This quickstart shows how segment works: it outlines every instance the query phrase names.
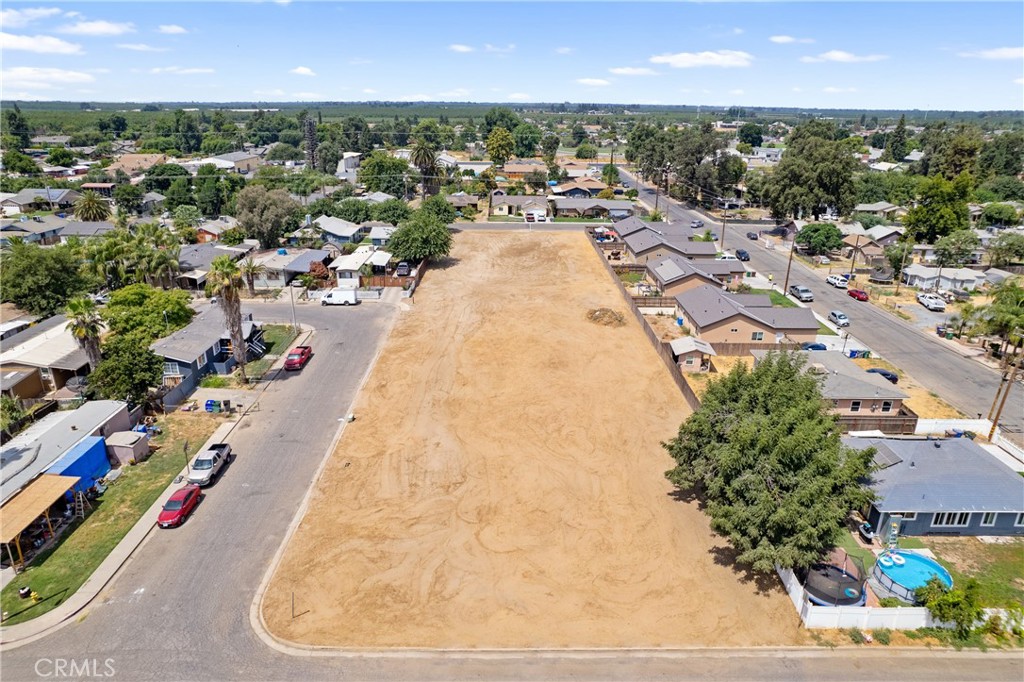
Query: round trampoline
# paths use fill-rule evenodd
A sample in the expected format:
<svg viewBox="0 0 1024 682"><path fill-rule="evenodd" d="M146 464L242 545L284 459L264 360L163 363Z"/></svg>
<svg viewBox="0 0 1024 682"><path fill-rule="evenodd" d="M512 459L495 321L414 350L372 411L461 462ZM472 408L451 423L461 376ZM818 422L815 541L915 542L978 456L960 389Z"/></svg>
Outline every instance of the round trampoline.
<svg viewBox="0 0 1024 682"><path fill-rule="evenodd" d="M950 589L953 585L952 577L947 570L931 558L915 553L897 550L884 552L879 556L872 573L873 585L877 583L883 591L904 601L911 603L915 603L914 591L925 585L933 577L937 577Z"/></svg>
<svg viewBox="0 0 1024 682"><path fill-rule="evenodd" d="M842 561L815 564L801 576L808 600L815 604L825 606L862 606L866 600L866 592L864 588L865 576L862 564L853 557L845 556Z"/></svg>

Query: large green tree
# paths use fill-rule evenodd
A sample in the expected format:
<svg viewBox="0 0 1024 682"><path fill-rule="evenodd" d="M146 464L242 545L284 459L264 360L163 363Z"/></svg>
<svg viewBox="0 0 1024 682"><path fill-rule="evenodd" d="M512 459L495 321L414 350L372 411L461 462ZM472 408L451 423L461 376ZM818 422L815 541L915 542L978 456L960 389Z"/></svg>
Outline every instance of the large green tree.
<svg viewBox="0 0 1024 682"><path fill-rule="evenodd" d="M368 202L353 198L349 198L337 203L333 213L335 217L354 223L359 224L369 221L372 215L372 207Z"/></svg>
<svg viewBox="0 0 1024 682"><path fill-rule="evenodd" d="M419 211L434 218L438 221L446 225L454 222L456 215L456 210L442 195L435 195L424 201L420 207Z"/></svg>
<svg viewBox="0 0 1024 682"><path fill-rule="evenodd" d="M393 157L381 150L376 150L363 160L358 171L358 180L371 192L379 191L398 197L404 197L408 188L409 166L405 160Z"/></svg>
<svg viewBox="0 0 1024 682"><path fill-rule="evenodd" d="M0 299L11 302L27 312L40 316L52 315L64 309L70 299L86 291L88 281L80 272L81 258L74 248L66 244L45 248L35 244L27 244L16 238L11 238L9 247L0 253Z"/></svg>
<svg viewBox="0 0 1024 682"><path fill-rule="evenodd" d="M113 191L113 198L119 211L135 214L139 213L141 209L144 197L144 192L141 186L129 184L122 184L116 186Z"/></svg>
<svg viewBox="0 0 1024 682"><path fill-rule="evenodd" d="M75 203L73 209L75 217L84 222L95 222L107 220L111 215L111 208L109 203L97 193L87 189Z"/></svg>
<svg viewBox="0 0 1024 682"><path fill-rule="evenodd" d="M251 185L244 188L236 198L236 213L240 225L249 237L258 239L262 248L272 248L279 245L279 240L284 232L289 219L296 214L300 207L283 189L268 190L264 187Z"/></svg>
<svg viewBox="0 0 1024 682"><path fill-rule="evenodd" d="M1007 265L1024 261L1024 234L1008 231L1004 231L989 243L987 250L991 266L996 267L1002 267Z"/></svg>
<svg viewBox="0 0 1024 682"><path fill-rule="evenodd" d="M981 219L984 226L994 225L1011 226L1016 226L1020 221L1020 216L1018 212L1011 204L992 203L985 206L982 213Z"/></svg>
<svg viewBox="0 0 1024 682"><path fill-rule="evenodd" d="M243 281L243 275L237 263L227 255L219 256L212 261L208 276L207 284L210 294L217 297L232 343L232 354L238 365L242 381L246 382L245 366L248 352L242 328L240 291Z"/></svg>
<svg viewBox="0 0 1024 682"><path fill-rule="evenodd" d="M486 139L487 153L496 166L502 166L512 155L515 145L514 140L510 132L501 126L493 129Z"/></svg>
<svg viewBox="0 0 1024 682"><path fill-rule="evenodd" d="M814 255L826 254L843 246L843 236L838 227L830 223L813 223L805 226L798 232L795 239L798 244L806 245L808 253Z"/></svg>
<svg viewBox="0 0 1024 682"><path fill-rule="evenodd" d="M132 406L144 403L150 387L158 386L162 377L163 361L149 349L151 338L143 333L115 334L102 345L102 360L89 377L89 391L104 399L125 400Z"/></svg>
<svg viewBox="0 0 1024 682"><path fill-rule="evenodd" d="M499 127L503 128L507 131L512 131L522 122L521 118L513 111L505 107L494 107L485 114L483 123L481 124L480 133L483 139L487 139L493 130Z"/></svg>
<svg viewBox="0 0 1024 682"><path fill-rule="evenodd" d="M936 261L940 268L953 266L958 267L969 261L974 253L980 246L980 239L972 230L960 230L951 233L935 242L935 253Z"/></svg>
<svg viewBox="0 0 1024 682"><path fill-rule="evenodd" d="M951 181L940 175L928 179L922 186L918 205L909 210L903 221L908 237L919 242L932 243L939 238L957 231L965 229L969 226L969 216L967 204L971 194L972 182L970 175L963 173Z"/></svg>
<svg viewBox="0 0 1024 682"><path fill-rule="evenodd" d="M376 221L387 222L396 225L412 216L412 211L406 202L400 199L397 198L384 201L371 207L371 218Z"/></svg>
<svg viewBox="0 0 1024 682"><path fill-rule="evenodd" d="M739 142L748 144L752 147L761 147L763 140L764 130L762 126L752 122L748 122L740 126L737 135Z"/></svg>
<svg viewBox="0 0 1024 682"><path fill-rule="evenodd" d="M773 571L776 565L788 568L808 567L821 559L836 545L850 511L863 508L874 497L864 483L871 469L872 450L854 450L843 445L837 419L822 396L817 377L804 371L804 360L796 353L771 353L750 370L741 364L725 376L709 383L700 407L681 425L677 436L664 445L678 465L665 474L673 484L702 498L713 529L726 536L737 553L737 561L765 574Z"/></svg>
<svg viewBox="0 0 1024 682"><path fill-rule="evenodd" d="M906 127L905 115L901 115L896 127L888 137L887 143L883 155L883 160L899 163L903 161L909 151L908 138Z"/></svg>
<svg viewBox="0 0 1024 682"><path fill-rule="evenodd" d="M768 179L765 190L766 200L776 218L812 216L815 221L830 210L841 216L849 215L855 204L853 173L856 164L849 142L835 140L837 133L833 124L815 120L797 127L790 136L789 145L778 166Z"/></svg>
<svg viewBox="0 0 1024 682"><path fill-rule="evenodd" d="M164 290L142 283L130 285L113 291L107 305L100 314L111 331L120 334L139 332L152 339L160 338L188 325L196 312L189 305L191 296L184 290Z"/></svg>
<svg viewBox="0 0 1024 682"><path fill-rule="evenodd" d="M397 259L415 262L425 259L438 259L448 255L452 242L452 236L447 224L426 212L418 212L401 224L388 242L388 249Z"/></svg>
<svg viewBox="0 0 1024 682"><path fill-rule="evenodd" d="M542 136L541 130L535 125L527 123L521 123L511 131L514 141L514 153L516 157L523 158L533 157L535 153Z"/></svg>

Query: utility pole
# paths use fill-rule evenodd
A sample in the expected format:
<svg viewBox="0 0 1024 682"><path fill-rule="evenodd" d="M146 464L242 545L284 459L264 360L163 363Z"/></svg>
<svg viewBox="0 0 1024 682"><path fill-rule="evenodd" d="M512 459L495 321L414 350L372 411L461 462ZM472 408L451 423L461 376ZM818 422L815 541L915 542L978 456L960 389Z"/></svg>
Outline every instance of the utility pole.
<svg viewBox="0 0 1024 682"><path fill-rule="evenodd" d="M904 248L904 251L900 266L900 272L896 276L897 284L895 294L898 295L899 293L902 280L902 273L905 262L908 255L911 249L907 248Z"/></svg>
<svg viewBox="0 0 1024 682"><path fill-rule="evenodd" d="M296 318L295 304L294 299L294 287L288 286L289 291L290 295L291 313L292 317L292 324L293 332L298 333L298 328Z"/></svg>
<svg viewBox="0 0 1024 682"><path fill-rule="evenodd" d="M1007 399L1011 391L1021 363L1021 357L1016 357L1009 377L998 408L992 420L992 426L987 438L991 441L994 436L997 429L999 420Z"/></svg>
<svg viewBox="0 0 1024 682"><path fill-rule="evenodd" d="M726 209L723 213L722 228L722 232L720 238L720 248L724 253L725 247L724 245L726 232L727 225L728 213Z"/></svg>
<svg viewBox="0 0 1024 682"><path fill-rule="evenodd" d="M795 235L793 241L791 245L783 289L784 296L788 290L788 285L790 277L790 273L793 260L793 256L795 251Z"/></svg>
<svg viewBox="0 0 1024 682"><path fill-rule="evenodd" d="M859 249L859 244L861 235L857 235L856 244L852 251L851 256L850 279L852 279L854 272L857 252Z"/></svg>

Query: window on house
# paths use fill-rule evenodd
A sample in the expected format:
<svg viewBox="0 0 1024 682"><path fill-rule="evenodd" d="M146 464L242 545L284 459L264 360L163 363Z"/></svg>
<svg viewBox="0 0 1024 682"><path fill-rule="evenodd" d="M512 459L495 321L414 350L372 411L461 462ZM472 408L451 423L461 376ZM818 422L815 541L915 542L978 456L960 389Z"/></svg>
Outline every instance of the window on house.
<svg viewBox="0 0 1024 682"><path fill-rule="evenodd" d="M981 526L994 526L996 521L997 514L994 512L987 512L983 514L981 522Z"/></svg>
<svg viewBox="0 0 1024 682"><path fill-rule="evenodd" d="M1024 513L1018 513L1015 522L1015 526L1024 526Z"/></svg>
<svg viewBox="0 0 1024 682"><path fill-rule="evenodd" d="M884 413L888 413L892 411L893 403L892 401L882 401L881 412Z"/></svg>
<svg viewBox="0 0 1024 682"><path fill-rule="evenodd" d="M911 521L916 520L917 516L917 512L889 512L890 517L896 516L900 516L905 521Z"/></svg>
<svg viewBox="0 0 1024 682"><path fill-rule="evenodd" d="M693 365L695 362L695 358L691 356L685 358L685 364L688 365Z"/></svg>
<svg viewBox="0 0 1024 682"><path fill-rule="evenodd" d="M857 400L853 400L855 401L851 401L850 408L850 412L859 412L861 409L861 401Z"/></svg>
<svg viewBox="0 0 1024 682"><path fill-rule="evenodd" d="M969 524L971 514L967 512L946 512L942 513L937 513L933 515L932 526L964 527Z"/></svg>
<svg viewBox="0 0 1024 682"><path fill-rule="evenodd" d="M163 365L163 375L180 375L178 362L164 362Z"/></svg>
<svg viewBox="0 0 1024 682"><path fill-rule="evenodd" d="M751 337L751 341L762 341L764 338L764 332L760 331L755 331L757 332L752 332Z"/></svg>

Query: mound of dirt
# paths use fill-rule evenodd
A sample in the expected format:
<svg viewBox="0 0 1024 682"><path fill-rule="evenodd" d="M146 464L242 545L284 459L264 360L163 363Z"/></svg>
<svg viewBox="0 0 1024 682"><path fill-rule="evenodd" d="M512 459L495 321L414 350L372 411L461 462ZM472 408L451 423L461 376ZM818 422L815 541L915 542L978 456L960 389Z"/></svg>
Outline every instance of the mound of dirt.
<svg viewBox="0 0 1024 682"><path fill-rule="evenodd" d="M607 308L591 309L587 314L587 319L597 324L604 326L622 327L625 323L625 318L623 314L617 311Z"/></svg>

